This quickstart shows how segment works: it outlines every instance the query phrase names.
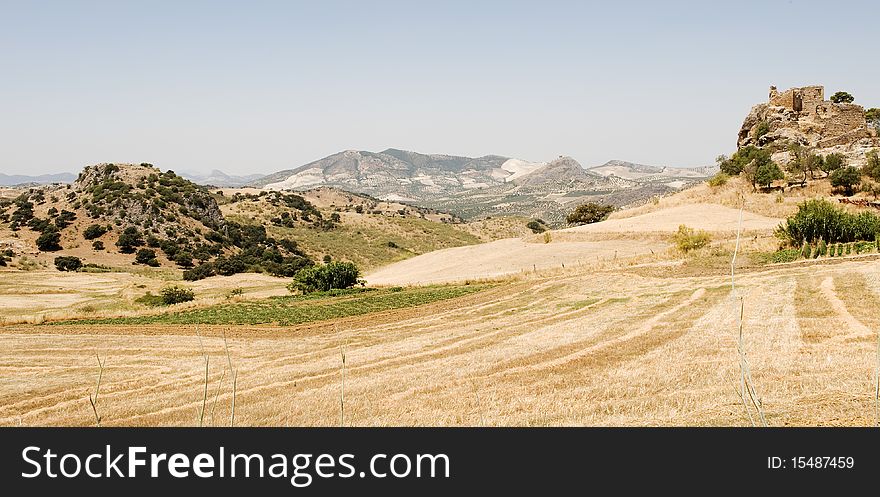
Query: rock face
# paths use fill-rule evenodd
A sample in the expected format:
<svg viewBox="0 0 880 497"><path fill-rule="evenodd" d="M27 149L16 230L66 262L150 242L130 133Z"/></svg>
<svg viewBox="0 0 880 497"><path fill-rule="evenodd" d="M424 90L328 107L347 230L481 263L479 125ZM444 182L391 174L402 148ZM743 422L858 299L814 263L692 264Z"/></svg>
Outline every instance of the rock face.
<svg viewBox="0 0 880 497"><path fill-rule="evenodd" d="M737 144L738 148L749 146L770 147L774 152L773 159L785 165L791 160L791 154L786 150L789 143L796 143L813 148L821 155L836 153L844 155L850 165L860 166L864 164L866 152L880 145L877 131L867 124L864 107L850 103L834 103L824 99L824 86L811 86L792 88L781 93L771 85L768 102L755 105L745 119L739 132Z"/></svg>

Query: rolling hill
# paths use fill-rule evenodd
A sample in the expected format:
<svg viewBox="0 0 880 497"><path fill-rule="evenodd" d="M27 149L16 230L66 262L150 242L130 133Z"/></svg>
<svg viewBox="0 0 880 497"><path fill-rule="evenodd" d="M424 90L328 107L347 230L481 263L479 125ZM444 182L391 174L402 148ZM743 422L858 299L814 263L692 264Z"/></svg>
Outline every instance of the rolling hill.
<svg viewBox="0 0 880 497"><path fill-rule="evenodd" d="M671 192L709 175L707 171L665 168L652 168L650 174L635 175L622 173L628 163L617 161L614 169L600 167L596 171L585 169L573 158L562 157L546 162L532 162L495 155L474 158L436 154L424 154L396 149L388 149L381 152L347 150L290 170L281 171L252 182L251 186L273 190L303 190L318 186L328 186L385 199L415 204L453 213L469 220L501 215L515 215L542 219L559 226L567 213L580 202L593 201L623 206L644 201L653 196Z"/></svg>

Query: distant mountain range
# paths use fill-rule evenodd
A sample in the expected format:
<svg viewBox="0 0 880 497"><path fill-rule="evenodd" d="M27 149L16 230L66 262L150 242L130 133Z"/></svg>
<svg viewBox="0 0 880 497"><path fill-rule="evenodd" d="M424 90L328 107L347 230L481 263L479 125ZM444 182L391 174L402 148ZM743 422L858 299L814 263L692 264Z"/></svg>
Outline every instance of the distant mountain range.
<svg viewBox="0 0 880 497"><path fill-rule="evenodd" d="M255 181L265 175L259 174L244 175L242 176L230 175L218 170L214 170L207 174L181 173L180 176L201 185L221 187L239 187L251 182ZM69 173L48 174L35 176L23 175L8 175L0 173L0 186L36 185L58 183L73 183L77 178L77 174Z"/></svg>
<svg viewBox="0 0 880 497"><path fill-rule="evenodd" d="M230 175L218 170L213 170L208 174L180 173L181 176L197 184L208 186L225 187L240 187L258 180L265 176L262 174L240 175Z"/></svg>
<svg viewBox="0 0 880 497"><path fill-rule="evenodd" d="M561 157L548 162L532 162L496 155L475 158L437 154L424 154L396 149L388 149L381 152L349 150L337 153L294 169L281 171L261 178L248 185L273 190L305 190L320 186L328 186L389 200L408 202L449 212L468 218L507 214L537 217L558 225L574 205L590 200L622 206L643 201L653 196L675 190L712 175L711 168L686 169L639 165L621 161L611 161L595 168L585 169L571 157Z"/></svg>
<svg viewBox="0 0 880 497"><path fill-rule="evenodd" d="M71 183L76 180L76 175L72 173L67 173L47 174L34 176L24 175L7 175L0 172L0 186L10 186L34 184L69 183Z"/></svg>

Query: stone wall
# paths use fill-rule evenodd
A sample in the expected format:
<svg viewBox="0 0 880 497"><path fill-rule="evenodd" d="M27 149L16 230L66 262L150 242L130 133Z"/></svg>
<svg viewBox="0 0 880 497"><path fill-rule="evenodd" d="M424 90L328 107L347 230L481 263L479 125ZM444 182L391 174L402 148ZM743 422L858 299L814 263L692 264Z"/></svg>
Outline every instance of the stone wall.
<svg viewBox="0 0 880 497"><path fill-rule="evenodd" d="M775 86L771 86L770 94L769 105L773 106L784 107L788 109L794 109L794 89L789 89L781 93L777 91Z"/></svg>
<svg viewBox="0 0 880 497"><path fill-rule="evenodd" d="M829 136L836 136L844 134L854 130L867 127L864 111L863 107L855 104L836 104L829 102L825 102L816 107L816 118L824 124L824 135Z"/></svg>

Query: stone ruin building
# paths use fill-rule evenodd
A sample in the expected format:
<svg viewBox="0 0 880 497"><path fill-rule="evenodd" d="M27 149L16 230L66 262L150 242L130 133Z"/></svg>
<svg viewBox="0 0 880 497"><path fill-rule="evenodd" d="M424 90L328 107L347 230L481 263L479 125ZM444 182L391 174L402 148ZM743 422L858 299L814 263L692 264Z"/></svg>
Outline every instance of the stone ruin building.
<svg viewBox="0 0 880 497"><path fill-rule="evenodd" d="M809 86L792 88L781 92L771 85L768 102L754 106L741 127L737 144L738 148L750 145L765 147L770 146L774 151L774 159L782 163L788 163L786 148L787 143L797 143L817 149L819 154L840 153L851 159L852 166L863 164L865 152L880 146L877 132L866 120L864 107L853 103L834 103L825 99L824 86Z"/></svg>

